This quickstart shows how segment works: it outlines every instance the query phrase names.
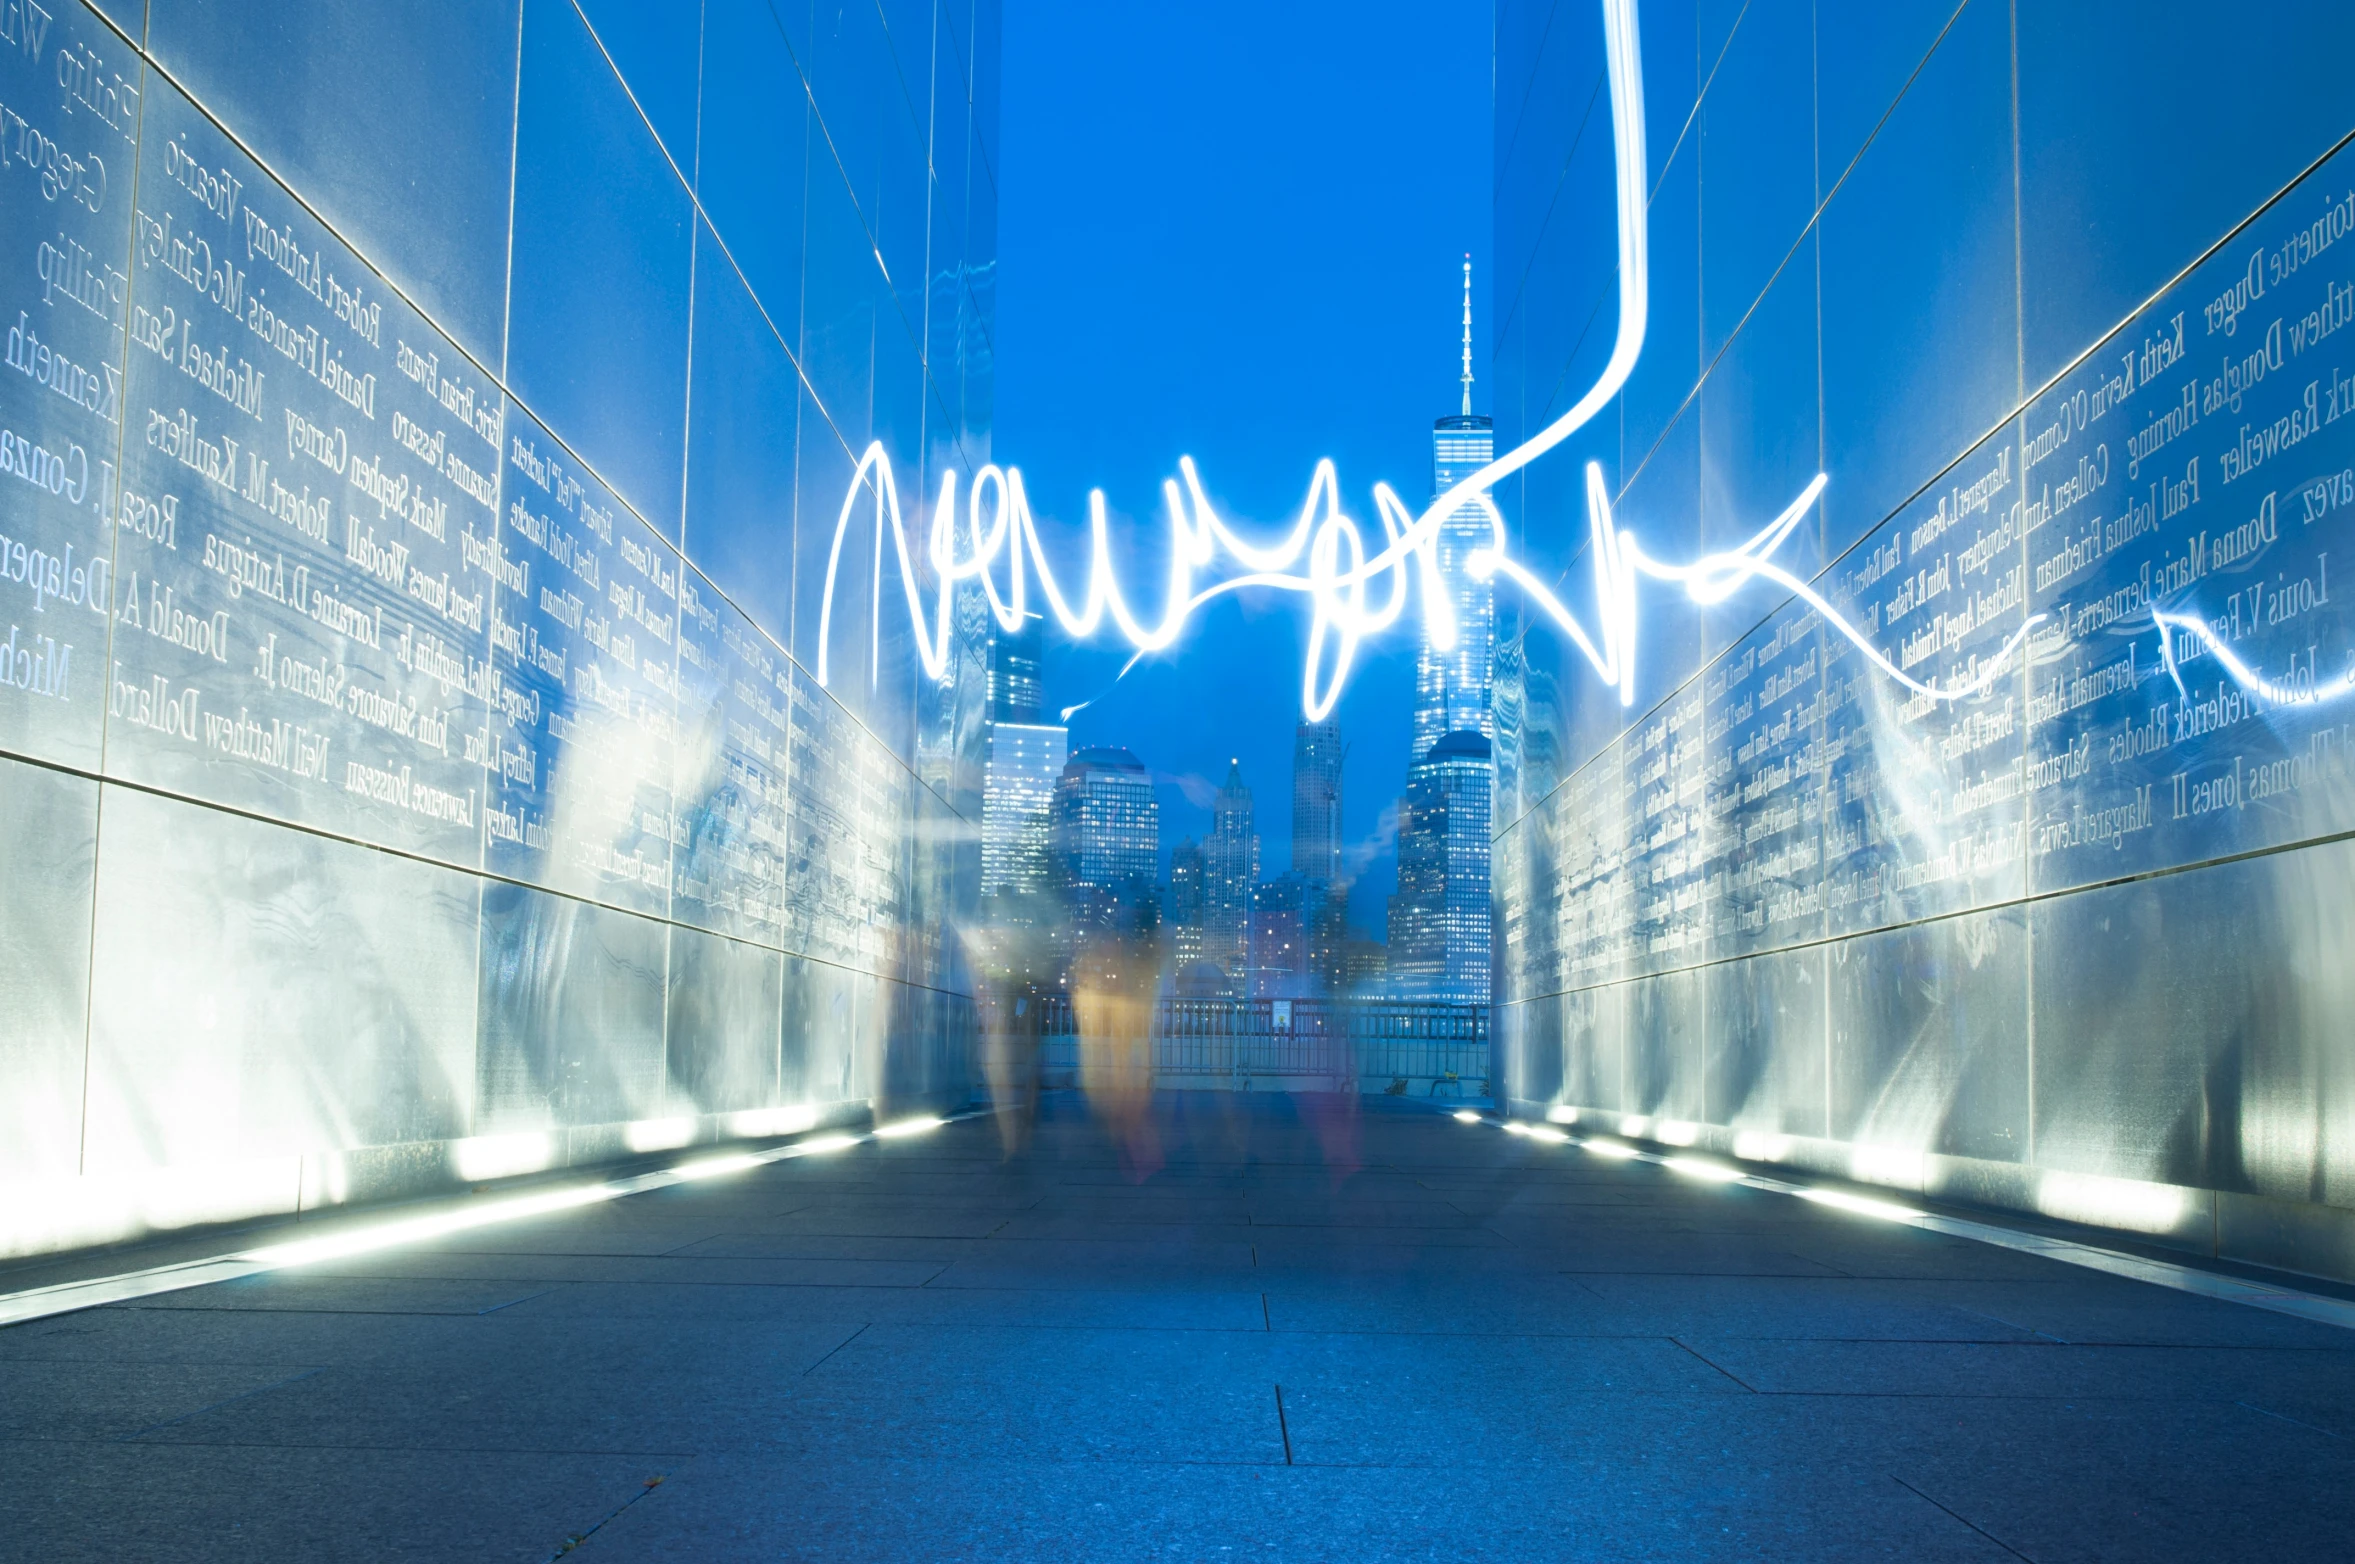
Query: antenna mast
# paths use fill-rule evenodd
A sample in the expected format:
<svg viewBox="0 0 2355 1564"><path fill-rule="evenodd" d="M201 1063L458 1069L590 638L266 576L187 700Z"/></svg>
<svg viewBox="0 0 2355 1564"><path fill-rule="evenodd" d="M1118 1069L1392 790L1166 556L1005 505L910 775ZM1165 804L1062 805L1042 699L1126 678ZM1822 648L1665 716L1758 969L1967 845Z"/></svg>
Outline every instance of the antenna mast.
<svg viewBox="0 0 2355 1564"><path fill-rule="evenodd" d="M1463 263L1462 348L1462 415L1469 418L1472 414L1471 388L1473 383L1472 352L1471 260L1467 253Z"/></svg>

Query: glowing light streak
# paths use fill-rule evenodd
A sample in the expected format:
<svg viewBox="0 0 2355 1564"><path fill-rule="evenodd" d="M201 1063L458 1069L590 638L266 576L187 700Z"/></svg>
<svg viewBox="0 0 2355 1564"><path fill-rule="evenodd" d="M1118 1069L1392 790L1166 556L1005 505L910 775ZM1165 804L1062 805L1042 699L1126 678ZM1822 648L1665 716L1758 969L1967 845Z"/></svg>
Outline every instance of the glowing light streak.
<svg viewBox="0 0 2355 1564"><path fill-rule="evenodd" d="M2150 615L2160 634L2163 666L2185 700L2189 699L2175 650L2176 629L2197 640L2239 686L2270 705L2293 706L2321 704L2355 691L2355 666L2329 681L2316 681L2309 668L2306 683L2281 684L2269 679L2245 662L2206 620L2197 614L2154 609Z"/></svg>
<svg viewBox="0 0 2355 1564"><path fill-rule="evenodd" d="M1158 617L1140 618L1119 582L1103 492L1089 492L1088 562L1083 595L1067 594L1050 564L1018 469L985 464L966 487L961 524L957 472L943 475L920 551L936 585L929 613L892 465L880 441L868 446L854 473L833 533L821 606L816 677L829 684L833 600L845 541L862 499L872 499L876 570L873 633L879 638L883 539L890 538L921 664L937 680L948 668L952 600L963 582L978 582L1001 629L1017 631L1029 611L1031 586L1065 634L1085 640L1110 622L1139 658L1174 645L1197 610L1227 594L1257 588L1307 595L1311 616L1302 673L1302 710L1312 721L1325 719L1338 699L1360 644L1396 623L1414 590L1434 648L1452 649L1457 629L1437 558L1441 526L1464 509L1488 519L1491 540L1464 561L1474 579L1506 578L1551 619L1627 707L1635 701L1641 580L1675 585L1695 604L1714 604L1760 580L1782 587L1810 607L1889 678L1922 696L1949 701L1968 699L1991 685L2042 616L2033 617L1959 684L1926 683L1907 674L1811 586L1770 558L1817 502L1827 479L1819 473L1784 511L1743 545L1679 564L1654 558L1615 520L1600 464L1585 468L1596 620L1592 633L1531 568L1512 557L1491 491L1497 482L1559 447L1619 395L1641 356L1648 324L1647 167L1639 39L1632 0L1602 0L1614 141L1619 312L1612 353L1592 385L1554 422L1452 485L1417 516L1385 483L1372 489L1381 547L1343 507L1332 462L1319 461L1297 520L1281 539L1257 544L1228 525L1209 501L1190 457L1163 489L1170 533L1169 564ZM1236 569L1199 585L1224 559Z"/></svg>
<svg viewBox="0 0 2355 1564"><path fill-rule="evenodd" d="M1830 1189L1808 1188L1795 1191L1799 1198L1854 1214L1890 1221L1911 1222L1924 1215L1917 1210L1897 1204Z"/></svg>
<svg viewBox="0 0 2355 1564"><path fill-rule="evenodd" d="M927 1133L943 1126L946 1121L936 1117L920 1117L896 1122L876 1128L873 1133L878 1139L897 1139Z"/></svg>
<svg viewBox="0 0 2355 1564"><path fill-rule="evenodd" d="M1697 1159L1647 1152L1612 1140L1588 1139L1573 1142L1602 1157L1658 1163L1680 1173L1708 1167L1721 1170L1701 1177L1795 1197L1848 1213L1986 1244L2220 1300L2233 1302L2355 1330L2355 1304L2074 1242L2055 1236L1930 1212L1837 1189L1805 1186L1769 1177L1748 1174ZM2038 1206L2052 1215L2048 1202L2069 1202L2077 1207L2067 1219L2126 1226L2159 1220L2166 1200L2182 1201L2185 1192L2178 1188L2078 1175L2047 1174L2039 1181ZM1457 1113L1458 1121L1489 1123L1476 1114ZM1788 1149L1787 1137L1769 1138L1782 1144L1776 1154ZM1496 1124L1512 1134L1513 1120Z"/></svg>

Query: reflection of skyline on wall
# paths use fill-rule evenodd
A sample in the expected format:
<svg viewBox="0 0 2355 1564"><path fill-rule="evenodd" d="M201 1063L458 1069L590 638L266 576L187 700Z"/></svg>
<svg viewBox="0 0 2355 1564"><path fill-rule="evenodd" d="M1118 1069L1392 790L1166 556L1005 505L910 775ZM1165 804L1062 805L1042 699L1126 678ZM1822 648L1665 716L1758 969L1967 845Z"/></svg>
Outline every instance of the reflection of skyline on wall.
<svg viewBox="0 0 2355 1564"><path fill-rule="evenodd" d="M488 1136L517 1164L582 1161L803 1103L922 1093L962 1081L955 916L977 881L984 670L974 649L942 684L921 680L888 618L837 622L838 689L813 685L815 578L856 446L881 437L932 467L987 459L996 16L987 2L841 17L823 33L734 2L651 9L427 3L363 14L157 0L132 41L77 3L0 64L9 108L119 176L81 206L0 184L24 278L40 245L79 255L92 287L25 295L19 325L77 364L121 375L119 420L0 376L0 420L46 449L83 452L89 486L10 500L10 539L81 563L88 601L74 621L0 583L0 622L71 647L47 693L0 686L0 748L49 768L0 759L0 813L54 821L39 903L0 912L0 946L51 941L21 1044L0 1061L0 1180L66 1181L10 1208L55 1210L79 1175L134 1193L82 1206L89 1228L0 1233L0 1251L135 1230L141 1187L173 1183L191 1220L428 1183ZM110 86L105 114L62 96L54 56L70 50ZM7 883L29 884L18 848L0 849Z"/></svg>

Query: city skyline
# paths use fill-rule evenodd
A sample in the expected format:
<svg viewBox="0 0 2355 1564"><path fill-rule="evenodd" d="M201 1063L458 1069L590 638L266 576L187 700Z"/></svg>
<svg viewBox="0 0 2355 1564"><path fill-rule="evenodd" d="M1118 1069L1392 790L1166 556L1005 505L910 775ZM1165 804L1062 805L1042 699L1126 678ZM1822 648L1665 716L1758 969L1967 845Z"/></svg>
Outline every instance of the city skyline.
<svg viewBox="0 0 2355 1564"><path fill-rule="evenodd" d="M1446 515L1428 561L1447 613L1420 617L1412 704L1388 720L1408 734L1408 764L1383 792L1396 800L1383 815L1395 872L1377 921L1351 922L1351 890L1371 858L1345 839L1345 769L1350 747L1335 717L1294 723L1289 786L1268 794L1288 801L1288 851L1270 852L1259 828L1257 797L1236 754L1211 801L1209 828L1199 835L1166 831L1157 774L1123 735L1068 752L1069 728L1044 721L1044 619L1032 613L1013 630L994 625L987 654L988 755L984 807L983 895L1004 898L1058 892L1058 936L1083 945L1091 928L1159 925L1165 988L1180 994L1278 1000L1355 992L1483 1005L1491 998L1487 844L1493 782L1494 586L1468 567L1468 556L1494 535L1484 495ZM1492 420L1474 413L1473 266L1467 254L1461 268L1458 412L1432 421L1431 494L1436 501L1493 454ZM1027 924L1048 915L1038 901L999 901L997 916Z"/></svg>
<svg viewBox="0 0 2355 1564"><path fill-rule="evenodd" d="M1254 536L1282 535L1303 502L1304 455L1331 455L1350 481L1354 506L1377 479L1416 499L1428 479L1430 419L1459 406L1461 262L1473 251L1476 319L1489 321L1489 16L1484 6L1376 3L1336 30L1309 14L1217 7L1184 26L1062 4L1010 15L994 450L1023 463L1035 506L1082 549L1087 484L1101 484L1120 536L1158 538L1160 485L1180 451L1196 457L1214 503ZM1256 792L1257 825L1278 868L1289 860L1291 751L1299 715L1299 603L1228 600L1202 615L1177 659L1148 659L1115 683L1128 654L1107 643L1049 645L1044 668L1050 708L1092 703L1069 718L1074 744L1130 741L1153 769L1171 842L1208 835L1214 798L1236 757ZM1355 921L1378 927L1392 886L1392 818L1407 764L1415 656L1411 632L1365 647L1335 716L1350 737L1341 801ZM1373 105L1357 88L1370 79L1403 84L1401 104ZM1284 278L1270 279L1254 257L1269 248L1297 257ZM1313 52L1319 67L1303 76L1286 67L1287 49ZM1488 384L1488 333L1475 329L1475 372ZM1236 104L1237 113L1203 118L1202 101ZM1187 208L1216 215L1207 227L1174 218ZM1070 201L1068 179L1091 191L1087 203ZM1117 362L1130 380L1107 382L1102 367ZM1180 121L1191 126L1182 148L1166 132ZM1142 587L1155 567L1140 561L1131 576Z"/></svg>

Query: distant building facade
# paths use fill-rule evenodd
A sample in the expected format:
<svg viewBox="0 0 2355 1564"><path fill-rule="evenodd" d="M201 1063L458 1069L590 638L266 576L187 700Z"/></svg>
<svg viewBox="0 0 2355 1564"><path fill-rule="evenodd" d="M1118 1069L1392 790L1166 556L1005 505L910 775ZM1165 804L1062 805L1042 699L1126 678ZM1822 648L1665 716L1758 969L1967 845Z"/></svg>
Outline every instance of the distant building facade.
<svg viewBox="0 0 2355 1564"><path fill-rule="evenodd" d="M1301 722L1296 731L1293 774L1291 872L1336 886L1343 880L1343 839L1341 809L1343 747L1337 721Z"/></svg>
<svg viewBox="0 0 2355 1564"><path fill-rule="evenodd" d="M1068 730L1059 725L994 722L990 726L983 799L982 894L991 897L1033 897L1046 895L1053 887L1049 849L1049 816L1057 782L1067 763Z"/></svg>
<svg viewBox="0 0 2355 1564"><path fill-rule="evenodd" d="M1050 810L1057 782L1067 762L1068 732L1062 725L1042 722L1040 668L1044 623L1034 615L1019 632L1007 633L992 624L988 646L988 730L984 780L982 836L982 895L998 903L997 912L1008 911L1013 903L1037 905L1056 887L1050 859Z"/></svg>
<svg viewBox="0 0 2355 1564"><path fill-rule="evenodd" d="M1259 840L1254 828L1252 792L1240 780L1239 762L1231 763L1229 777L1213 801L1213 829L1204 842L1204 934L1202 959L1216 966L1227 977L1232 992L1244 992L1251 955L1251 898L1259 873Z"/></svg>
<svg viewBox="0 0 2355 1564"><path fill-rule="evenodd" d="M1069 921L1080 928L1107 924L1121 908L1142 901L1157 904L1159 809L1149 773L1133 753L1121 747L1091 746L1073 754L1057 779L1050 808L1049 853Z"/></svg>
<svg viewBox="0 0 2355 1564"><path fill-rule="evenodd" d="M1249 926L1250 957L1248 993L1251 998L1307 998L1326 992L1316 958L1316 938L1320 916L1329 896L1326 883L1289 872L1254 888L1251 898Z"/></svg>
<svg viewBox="0 0 2355 1564"><path fill-rule="evenodd" d="M1163 897L1163 923L1169 934L1173 972L1182 979L1189 970L1204 960L1206 893L1206 866L1202 847L1190 837L1171 850L1170 878Z"/></svg>
<svg viewBox="0 0 2355 1564"><path fill-rule="evenodd" d="M988 677L988 701L991 720L1025 724L1039 724L1043 708L1042 668L1044 645L1044 618L1030 613L1019 630L1012 632L993 629Z"/></svg>

